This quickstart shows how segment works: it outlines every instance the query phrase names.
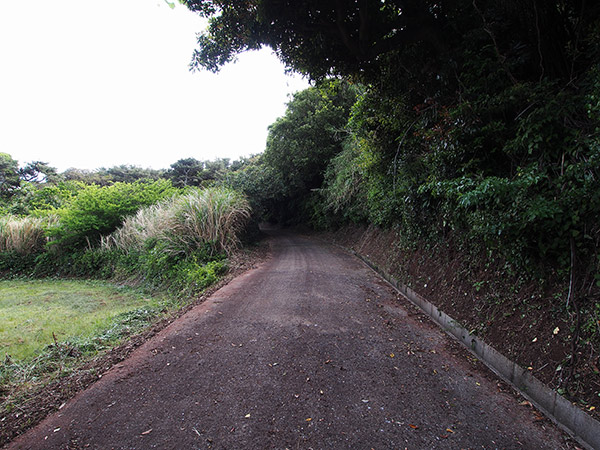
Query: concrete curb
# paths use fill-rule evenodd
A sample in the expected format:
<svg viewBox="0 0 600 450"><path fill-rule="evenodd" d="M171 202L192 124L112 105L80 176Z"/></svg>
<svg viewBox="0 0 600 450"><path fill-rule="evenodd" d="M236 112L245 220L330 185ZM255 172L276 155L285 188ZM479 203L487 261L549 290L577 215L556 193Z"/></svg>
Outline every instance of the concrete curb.
<svg viewBox="0 0 600 450"><path fill-rule="evenodd" d="M459 341L481 361L503 380L511 385L555 423L588 449L593 450L600 450L600 423L586 413L530 374L527 370L510 360L463 327L456 321L410 288L404 285L360 254L350 249L346 249L363 261L366 265L380 275L397 290L410 301L417 306L444 330Z"/></svg>

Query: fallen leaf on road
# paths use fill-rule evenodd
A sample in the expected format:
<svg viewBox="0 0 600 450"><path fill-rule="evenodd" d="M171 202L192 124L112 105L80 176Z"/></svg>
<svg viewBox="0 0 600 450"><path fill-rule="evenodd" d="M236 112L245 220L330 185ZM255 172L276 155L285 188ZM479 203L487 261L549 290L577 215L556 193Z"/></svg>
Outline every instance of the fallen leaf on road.
<svg viewBox="0 0 600 450"><path fill-rule="evenodd" d="M150 431L151 433L153 429L149 429L141 433L141 435L146 435L150 433Z"/></svg>
<svg viewBox="0 0 600 450"><path fill-rule="evenodd" d="M392 358L396 357L395 356L395 354L394 353L390 353L389 357L390 356Z"/></svg>
<svg viewBox="0 0 600 450"><path fill-rule="evenodd" d="M417 425L409 424L410 427L414 429L418 429L418 426Z"/></svg>
<svg viewBox="0 0 600 450"><path fill-rule="evenodd" d="M312 421L312 418L308 418L304 421L308 422Z"/></svg>
<svg viewBox="0 0 600 450"><path fill-rule="evenodd" d="M448 428L447 427L446 431L451 433L455 433L454 432L452 429Z"/></svg>

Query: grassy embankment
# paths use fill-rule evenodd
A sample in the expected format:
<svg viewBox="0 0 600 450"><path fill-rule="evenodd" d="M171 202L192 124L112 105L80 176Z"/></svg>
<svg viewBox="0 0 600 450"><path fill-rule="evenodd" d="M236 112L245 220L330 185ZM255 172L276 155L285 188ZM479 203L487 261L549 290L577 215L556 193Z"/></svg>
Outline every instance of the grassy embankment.
<svg viewBox="0 0 600 450"><path fill-rule="evenodd" d="M89 280L6 280L0 281L0 402L2 413L8 414L51 381L74 372L85 363L100 355L156 322L159 318L180 307L182 303L175 299L160 295L146 296L141 289L121 286L107 281Z"/></svg>
<svg viewBox="0 0 600 450"><path fill-rule="evenodd" d="M110 283L73 280L1 280L0 288L0 359L28 360L40 354L47 346L66 341L87 339L100 341L103 335L118 322L119 316L137 309L150 310L157 308L157 301L147 297L132 289L119 287Z"/></svg>

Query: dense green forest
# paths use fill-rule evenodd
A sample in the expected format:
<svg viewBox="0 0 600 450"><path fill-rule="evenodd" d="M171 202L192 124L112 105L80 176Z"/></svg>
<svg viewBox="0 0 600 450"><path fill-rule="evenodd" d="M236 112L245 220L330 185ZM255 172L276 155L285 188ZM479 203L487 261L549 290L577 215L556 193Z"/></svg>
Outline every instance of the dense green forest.
<svg viewBox="0 0 600 450"><path fill-rule="evenodd" d="M0 154L0 193L3 218L0 224L0 271L6 274L139 277L186 294L197 292L224 270L225 256L236 246L244 225L268 220L286 225L305 224L317 229L338 229L351 224L397 230L399 251L418 249L432 259L461 255L471 276L491 266L509 286L535 282L545 303L541 312L568 324L569 356L561 363L560 388L577 392L576 368L584 364L598 378L600 359L600 3L583 0L439 0L324 0L237 0L187 0L182 3L210 20L208 30L200 34L191 68L217 71L241 52L267 46L291 69L311 78L313 86L292 96L285 115L271 125L264 153L240 161L183 159L160 171L124 166L88 171L73 169L60 173L39 160L21 167L9 154ZM199 236L185 231L187 217L207 217L190 212L201 204L213 211L236 211L233 221Z"/></svg>

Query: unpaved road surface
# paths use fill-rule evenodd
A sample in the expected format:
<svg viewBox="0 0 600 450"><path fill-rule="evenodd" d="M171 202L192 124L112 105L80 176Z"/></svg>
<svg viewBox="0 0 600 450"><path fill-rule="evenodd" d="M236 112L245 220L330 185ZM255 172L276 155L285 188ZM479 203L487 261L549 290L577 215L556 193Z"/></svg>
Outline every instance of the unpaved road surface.
<svg viewBox="0 0 600 450"><path fill-rule="evenodd" d="M395 292L353 256L319 242L286 233L274 234L272 257L256 269L242 275L160 333L56 413L8 446L17 449L324 449L554 449L573 448L555 428L512 395L499 388L500 384L443 334L402 301Z"/></svg>

